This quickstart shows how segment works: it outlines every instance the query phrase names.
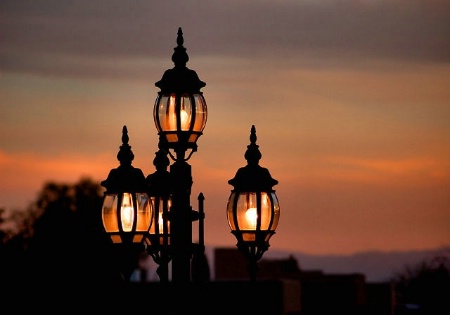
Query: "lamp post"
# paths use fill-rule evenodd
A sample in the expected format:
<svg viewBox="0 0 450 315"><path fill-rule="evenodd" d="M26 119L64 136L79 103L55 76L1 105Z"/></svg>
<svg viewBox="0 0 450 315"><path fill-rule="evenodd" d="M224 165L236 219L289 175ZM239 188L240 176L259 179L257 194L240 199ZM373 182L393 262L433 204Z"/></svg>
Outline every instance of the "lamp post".
<svg viewBox="0 0 450 315"><path fill-rule="evenodd" d="M171 177L167 169L170 163L167 153L163 148L160 140L159 149L156 153L153 163L156 168L155 172L147 176L146 180L148 185L147 190L154 209L154 214L153 223L145 239L147 247L147 251L158 265L157 272L161 282L169 282L168 265L171 259L170 248L170 229L169 212L172 203L171 198Z"/></svg>
<svg viewBox="0 0 450 315"><path fill-rule="evenodd" d="M110 236L113 244L120 244L124 254L130 254L131 258L125 260L124 272L128 279L137 263L136 253L141 253L145 243L148 252L159 266L157 271L161 282L169 282L168 263L172 263L172 282L176 283L203 282L209 279L209 271L204 253L204 197L201 192L198 197L199 211L193 210L190 204L192 181L191 167L187 162L197 149L197 140L202 134L206 124L207 116L206 102L200 89L207 84L200 80L196 72L186 67L189 58L183 45L184 41L181 27L177 34L177 45L172 56L174 67L165 71L161 80L154 84L160 89L154 104L153 117L159 137L159 148L153 162L157 170L145 178L141 170L130 166L134 156L128 143L127 126L123 127L122 145L118 154L119 167L110 171L108 178L101 183L106 189L102 212L103 222L105 230ZM258 261L269 246L269 240L274 233L279 220L280 210L278 200L272 187L279 182L271 177L268 170L258 165L261 155L256 142L256 129L252 126L249 145L245 157L249 164L238 170L235 177L227 182L234 186L228 201L227 210L228 222L232 232L238 240L237 246L245 255L249 261L250 279L255 280ZM199 244L192 243L192 222L199 220ZM174 162L171 166L168 155ZM170 164L170 173L166 170ZM128 217L130 224L126 226Z"/></svg>
<svg viewBox="0 0 450 315"><path fill-rule="evenodd" d="M128 281L135 268L138 256L143 250L143 239L147 234L152 223L152 219L153 207L147 194L147 188L144 175L141 169L131 166L134 155L128 142L129 140L127 127L123 125L122 134L122 144L116 158L121 162L119 167L110 171L107 179L101 182L101 185L106 188L102 209L102 219L105 230L109 235L118 252L121 263L121 267L124 278Z"/></svg>
<svg viewBox="0 0 450 315"><path fill-rule="evenodd" d="M250 139L250 143L244 156L247 161L247 165L239 169L234 178L227 182L234 187L230 195L227 206L227 219L232 232L237 240L237 247L244 255L247 259L249 264L248 269L252 281L256 280L257 266L257 262L269 247L269 240L275 232L279 220L280 210L278 199L272 187L279 182L272 178L268 170L259 165L259 161L262 157L259 147L256 143L256 129L254 124L251 129Z"/></svg>
<svg viewBox="0 0 450 315"><path fill-rule="evenodd" d="M197 149L197 140L201 136L207 120L207 109L206 102L200 89L206 85L198 76L195 71L185 67L189 58L183 45L184 41L180 27L177 35L177 45L172 56L172 60L175 66L171 69L166 70L161 80L154 84L161 89L156 99L153 112L154 120L163 148L175 162L170 166L172 198L172 203L170 211L172 270L172 281L184 283L191 281L191 258L193 253L192 236L192 222L200 218L199 213L193 210L190 204L190 198L192 183L191 166L186 162Z"/></svg>

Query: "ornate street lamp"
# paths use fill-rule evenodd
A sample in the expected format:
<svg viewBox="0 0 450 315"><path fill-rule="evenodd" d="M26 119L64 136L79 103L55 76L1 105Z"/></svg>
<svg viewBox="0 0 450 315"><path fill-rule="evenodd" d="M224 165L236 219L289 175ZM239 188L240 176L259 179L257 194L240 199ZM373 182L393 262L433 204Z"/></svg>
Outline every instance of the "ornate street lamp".
<svg viewBox="0 0 450 315"><path fill-rule="evenodd" d="M172 58L175 66L171 69L166 70L161 80L155 83L160 90L156 99L153 112L154 121L161 140L162 148L167 151L170 156L175 162L170 166L172 197L172 205L170 209L170 244L172 259L172 281L185 283L191 281L191 259L195 247L192 243L192 222L199 219L203 220L203 214L193 210L190 204L190 196L192 183L191 166L186 162L197 149L197 140L201 136L207 120L207 108L205 100L200 89L205 86L205 82L201 81L195 71L185 67L189 58L183 45L184 41L181 28L178 29L177 43ZM190 151L186 158L188 150Z"/></svg>
<svg viewBox="0 0 450 315"><path fill-rule="evenodd" d="M227 206L227 217L230 228L237 240L237 248L244 254L248 261L248 266L250 277L253 282L256 279L257 267L257 262L269 247L269 240L275 232L279 220L280 210L278 199L272 187L279 182L272 178L268 170L259 165L259 161L262 156L256 143L257 139L255 125L251 129L250 141L245 154L247 165L239 169L234 178L227 182L234 187L230 194Z"/></svg>
<svg viewBox="0 0 450 315"><path fill-rule="evenodd" d="M122 145L117 156L121 166L110 171L107 179L100 184L106 188L102 212L103 224L113 243L120 248L123 272L128 280L136 266L138 255L142 253L146 245L147 251L159 266L157 271L161 282L168 282L168 263L172 264L172 282L179 283L197 282L209 281L209 270L205 254L204 239L204 195L200 193L198 199L199 211L193 210L190 204L192 181L191 167L187 162L197 149L197 140L202 134L206 124L207 116L206 102L200 89L206 85L198 76L196 72L186 67L189 58L183 45L182 28L178 28L177 45L172 56L174 67L165 71L161 80L155 83L160 90L155 101L153 112L154 121L159 137L159 149L154 160L156 171L145 178L141 170L130 166L134 156L128 143L127 127L123 126ZM252 281L256 278L257 262L269 247L269 240L275 232L279 220L280 210L277 197L272 187L279 182L272 178L268 170L258 165L261 155L256 142L256 130L252 125L249 145L245 154L248 165L239 169L234 178L227 182L235 188L231 192L227 206L227 217L231 231L237 239L237 248L244 253L249 262L249 271ZM192 243L192 223L198 220L199 244ZM167 154L174 162L171 166ZM170 173L166 170L170 164Z"/></svg>
<svg viewBox="0 0 450 315"><path fill-rule="evenodd" d="M181 28L178 28L177 45L174 49L172 60L175 66L171 69L166 70L161 80L154 84L161 89L156 99L153 114L156 127L160 135L164 137L168 149L174 149L175 155L169 152L174 160L185 159L185 153L188 149L192 150L186 160L188 160L192 154L197 148L196 140L201 136L206 124L207 116L207 109L206 102L200 89L207 84L200 80L196 72L186 67L186 64L189 58L183 45L184 41Z"/></svg>
<svg viewBox="0 0 450 315"><path fill-rule="evenodd" d="M153 208L151 203L147 194L147 188L143 172L138 168L131 166L134 155L128 143L129 139L126 126L124 126L122 132L122 144L116 158L121 162L119 167L110 171L107 179L101 182L101 185L106 188L102 209L102 219L104 228L120 253L121 264L125 279L129 279L135 267L138 255L143 251L143 240L151 227L152 221Z"/></svg>
<svg viewBox="0 0 450 315"><path fill-rule="evenodd" d="M167 153L162 147L160 141L159 149L156 153L153 163L156 168L155 172L147 176L148 194L152 202L154 210L154 216L153 223L146 238L147 246L147 251L158 265L157 272L161 282L168 282L168 265L171 259L170 250L170 229L169 212L171 205L171 180L170 173L166 170L170 163Z"/></svg>

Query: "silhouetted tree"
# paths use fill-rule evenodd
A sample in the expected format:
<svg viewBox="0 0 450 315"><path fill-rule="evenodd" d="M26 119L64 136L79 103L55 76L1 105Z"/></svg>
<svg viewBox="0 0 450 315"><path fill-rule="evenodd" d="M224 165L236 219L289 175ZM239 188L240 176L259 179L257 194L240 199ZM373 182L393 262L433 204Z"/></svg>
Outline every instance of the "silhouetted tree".
<svg viewBox="0 0 450 315"><path fill-rule="evenodd" d="M9 283L19 279L21 274L18 272L24 268L26 257L26 253L27 243L25 231L20 233L16 230L12 228L14 225L12 220L17 220L18 216L13 213L9 218L5 218L6 209L0 209L0 283Z"/></svg>
<svg viewBox="0 0 450 315"><path fill-rule="evenodd" d="M27 286L38 287L44 283L48 289L49 286L62 287L71 286L82 283L92 286L118 282L119 276L111 248L110 240L103 230L101 215L101 209L103 197L102 186L86 177L74 184L66 184L51 182L45 183L36 201L31 204L21 215L16 214L12 216L17 229L16 235L7 238L5 232L1 233L2 243L0 250L2 279L13 284L21 283Z"/></svg>
<svg viewBox="0 0 450 315"><path fill-rule="evenodd" d="M6 228L4 226L6 220L4 216L5 214L5 209L1 208L0 209L0 252L1 254L1 249L3 249L3 245L7 242L8 236L8 234L11 232Z"/></svg>
<svg viewBox="0 0 450 315"><path fill-rule="evenodd" d="M429 260L424 260L413 266L406 265L404 270L395 275L393 280L395 285L398 301L401 306L397 314L424 314L428 315L441 314L450 314L450 252L446 252L438 255Z"/></svg>

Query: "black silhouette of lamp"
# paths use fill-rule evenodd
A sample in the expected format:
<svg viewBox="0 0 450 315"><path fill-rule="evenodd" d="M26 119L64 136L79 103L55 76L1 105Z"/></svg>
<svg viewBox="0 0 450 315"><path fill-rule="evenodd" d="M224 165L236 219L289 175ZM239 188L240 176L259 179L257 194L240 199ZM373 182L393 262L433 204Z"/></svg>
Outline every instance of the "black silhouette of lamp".
<svg viewBox="0 0 450 315"><path fill-rule="evenodd" d="M245 154L247 165L239 169L234 178L227 182L234 187L229 197L227 207L227 218L232 233L237 239L237 247L245 256L248 261L248 270L252 281L256 280L257 267L257 263L264 253L269 247L269 240L275 232L279 220L280 212L279 203L273 187L279 182L272 178L268 170L259 165L259 161L262 156L256 143L257 138L254 124L251 129L250 143Z"/></svg>
<svg viewBox="0 0 450 315"><path fill-rule="evenodd" d="M171 197L171 177L167 168L170 163L167 153L162 147L161 142L159 144L159 150L155 153L155 157L153 163L156 168L155 172L147 176L148 194L152 202L154 209L154 216L153 223L146 238L147 251L158 265L157 272L161 282L169 282L168 265L171 259L170 250L170 227L169 212L172 204Z"/></svg>
<svg viewBox="0 0 450 315"><path fill-rule="evenodd" d="M197 141L203 133L207 119L207 109L206 102L200 89L207 84L200 80L196 72L186 67L189 58L183 45L184 41L181 27L177 34L177 45L172 56L174 67L165 71L161 80L155 83L160 90L155 101L153 112L154 121L159 137L159 148L154 159L156 171L145 178L141 170L130 166L134 156L128 143L127 127L123 126L122 145L117 156L120 163L119 167L110 171L107 179L101 183L106 189L102 211L103 224L113 243L121 249L122 262L123 273L128 280L137 264L137 257L145 248L159 266L157 271L161 282L169 282L168 265L171 261L172 276L171 280L175 283L202 282L209 280L209 271L204 250L204 197L201 192L198 197L199 211L193 210L190 204L192 181L191 167L187 162L197 150ZM269 240L275 232L279 220L280 210L277 197L272 187L279 182L272 178L268 170L259 166L261 154L256 143L256 130L252 125L249 145L245 154L247 166L240 168L233 179L227 181L234 187L229 198L227 208L227 219L232 232L237 239L237 248L245 254L249 262L250 279L256 280L257 262L269 247ZM192 223L198 221L198 243L192 243ZM175 162L171 165L168 156ZM166 170L170 164L170 173ZM183 295L182 289L178 294Z"/></svg>
<svg viewBox="0 0 450 315"><path fill-rule="evenodd" d="M141 169L132 166L132 162L134 155L128 142L129 140L127 128L125 125L122 131L122 144L116 158L120 161L119 167L111 170L106 180L102 181L101 185L106 188L102 209L102 215L103 227L120 253L121 264L123 275L128 281L135 268L138 255L144 250L143 241L149 230L152 224L153 207L147 194L147 187L144 174Z"/></svg>
<svg viewBox="0 0 450 315"><path fill-rule="evenodd" d="M190 204L190 198L192 183L191 166L186 162L197 149L197 140L201 136L206 124L207 116L207 109L206 102L200 89L207 84L200 80L196 72L186 67L189 58L183 45L184 41L180 27L177 36L177 45L172 56L174 67L165 71L161 80L155 83L160 90L156 99L153 112L155 125L159 135L161 147L175 162L170 166L171 184L170 231L170 249L172 265L172 281L184 283L191 281L191 259L194 253L199 254L198 248L204 248L203 235L199 236L200 242L195 246L192 242L192 222L200 219L199 234L203 233L203 225L204 213L193 210ZM203 202L203 197L199 195L199 201Z"/></svg>

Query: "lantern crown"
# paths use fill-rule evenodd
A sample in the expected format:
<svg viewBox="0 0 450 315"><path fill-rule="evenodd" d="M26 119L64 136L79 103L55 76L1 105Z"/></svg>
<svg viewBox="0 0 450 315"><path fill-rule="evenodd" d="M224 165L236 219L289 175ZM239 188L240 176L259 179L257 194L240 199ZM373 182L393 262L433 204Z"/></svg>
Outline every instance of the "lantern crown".
<svg viewBox="0 0 450 315"><path fill-rule="evenodd" d="M256 129L254 125L251 126L250 143L248 146L244 156L247 161L247 166L239 168L234 178L227 181L230 185L234 186L235 190L242 191L266 191L271 190L274 185L278 184L278 181L272 178L268 169L260 166L258 161L261 159L262 155L256 142L257 138L256 133Z"/></svg>
<svg viewBox="0 0 450 315"><path fill-rule="evenodd" d="M146 192L146 186L145 177L141 169L133 167L131 164L134 157L131 147L128 143L129 139L128 134L127 127L123 125L122 134L122 144L116 158L120 161L120 166L111 170L106 180L102 181L101 185L107 189L107 193L120 193L125 191L133 193L134 192Z"/></svg>
<svg viewBox="0 0 450 315"><path fill-rule="evenodd" d="M186 67L186 64L189 59L186 49L183 45L184 41L181 27L179 27L177 35L177 47L174 48L174 52L172 56L172 60L175 64L174 68L165 71L161 80L155 83L155 86L161 89L161 93L200 93L200 89L206 85L206 83L200 80L196 72Z"/></svg>

